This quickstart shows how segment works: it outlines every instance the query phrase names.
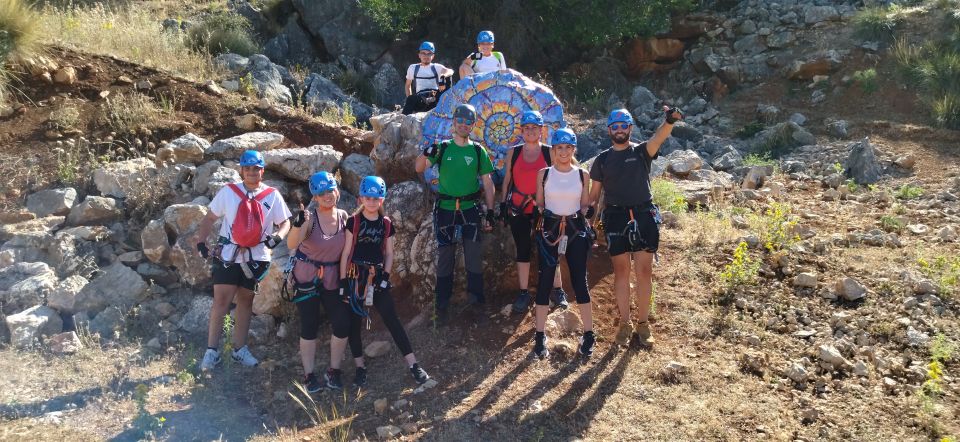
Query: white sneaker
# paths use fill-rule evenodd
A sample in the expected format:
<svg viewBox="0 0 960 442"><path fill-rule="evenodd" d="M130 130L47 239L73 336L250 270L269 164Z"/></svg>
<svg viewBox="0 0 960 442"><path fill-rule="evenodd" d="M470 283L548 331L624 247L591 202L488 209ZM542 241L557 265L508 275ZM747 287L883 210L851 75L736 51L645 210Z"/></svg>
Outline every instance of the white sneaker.
<svg viewBox="0 0 960 442"><path fill-rule="evenodd" d="M249 367L257 366L259 362L251 353L246 345L238 350L233 351L232 356L233 360L236 362Z"/></svg>
<svg viewBox="0 0 960 442"><path fill-rule="evenodd" d="M208 371L212 369L221 362L218 351L208 348L204 354L203 359L200 365L201 371Z"/></svg>

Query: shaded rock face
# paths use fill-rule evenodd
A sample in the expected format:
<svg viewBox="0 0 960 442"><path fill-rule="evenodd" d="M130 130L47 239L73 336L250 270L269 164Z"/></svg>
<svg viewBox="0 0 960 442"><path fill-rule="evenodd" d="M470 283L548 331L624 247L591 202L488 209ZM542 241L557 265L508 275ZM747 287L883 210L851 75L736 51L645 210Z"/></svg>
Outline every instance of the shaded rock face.
<svg viewBox="0 0 960 442"><path fill-rule="evenodd" d="M882 170L877 158L875 150L869 139L865 138L864 139L851 145L851 150L845 165L845 170L847 175L861 185L875 183L880 180L882 174Z"/></svg>

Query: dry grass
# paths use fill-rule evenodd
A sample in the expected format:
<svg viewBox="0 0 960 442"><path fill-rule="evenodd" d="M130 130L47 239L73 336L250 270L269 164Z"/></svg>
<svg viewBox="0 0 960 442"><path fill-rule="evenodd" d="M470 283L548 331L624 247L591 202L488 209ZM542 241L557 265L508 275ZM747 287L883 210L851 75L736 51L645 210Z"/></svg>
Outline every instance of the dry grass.
<svg viewBox="0 0 960 442"><path fill-rule="evenodd" d="M135 131L141 126L147 125L163 114L162 109L155 104L151 98L138 93L121 94L112 97L108 97L105 104L100 109L100 120L118 134L125 134Z"/></svg>
<svg viewBox="0 0 960 442"><path fill-rule="evenodd" d="M0 105L6 102L13 87L10 83L14 81L13 74L6 69L7 62L15 62L23 58L31 56L39 50L37 29L35 25L38 16L27 3L21 0L0 0Z"/></svg>
<svg viewBox="0 0 960 442"><path fill-rule="evenodd" d="M220 77L220 72L213 66L211 57L207 54L198 53L190 50L182 33L163 32L158 19L142 8L131 8L112 12L101 6L60 9L48 7L43 10L39 23L40 33L45 42L65 46L92 53L113 56L147 66L178 74L195 80L214 79Z"/></svg>

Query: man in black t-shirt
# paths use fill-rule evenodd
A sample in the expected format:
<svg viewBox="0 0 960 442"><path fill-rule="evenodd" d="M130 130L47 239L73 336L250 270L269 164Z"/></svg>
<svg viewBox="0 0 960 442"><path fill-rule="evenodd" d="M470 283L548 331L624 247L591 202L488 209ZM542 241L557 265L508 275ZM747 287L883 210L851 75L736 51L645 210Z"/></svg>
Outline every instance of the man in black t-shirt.
<svg viewBox="0 0 960 442"><path fill-rule="evenodd" d="M630 308L630 281L631 259L637 280L638 322L636 330L642 345L651 346L653 341L648 323L652 290L652 263L659 244L660 210L653 204L649 176L652 161L656 158L663 142L669 137L675 122L683 117L678 108L665 108L665 120L648 141L639 144L630 142L633 123L632 115L625 109L613 110L608 119L608 131L613 144L595 159L590 172L592 183L590 190L591 207L586 213L591 214L601 195L601 191L605 191L602 221L614 269L615 294L620 315L620 325L615 341L620 345L627 346L634 332Z"/></svg>

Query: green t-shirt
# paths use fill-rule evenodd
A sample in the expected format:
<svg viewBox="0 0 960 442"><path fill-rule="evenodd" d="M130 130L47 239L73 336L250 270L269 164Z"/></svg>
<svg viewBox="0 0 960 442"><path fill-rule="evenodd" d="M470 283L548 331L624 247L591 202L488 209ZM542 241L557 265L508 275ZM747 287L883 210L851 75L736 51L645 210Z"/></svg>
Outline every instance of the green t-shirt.
<svg viewBox="0 0 960 442"><path fill-rule="evenodd" d="M439 169L439 192L446 195L457 196L467 196L480 190L479 177L493 172L494 167L485 149L480 145L480 156L479 160L473 143L463 146L456 144L453 140L449 140L446 147L443 151L444 156ZM456 200L440 200L440 208L450 210L456 210ZM463 200L460 205L460 209L467 209L474 206L476 202ZM431 164L435 164L435 158L428 158ZM479 173L476 161L480 161Z"/></svg>

